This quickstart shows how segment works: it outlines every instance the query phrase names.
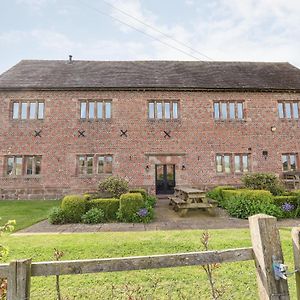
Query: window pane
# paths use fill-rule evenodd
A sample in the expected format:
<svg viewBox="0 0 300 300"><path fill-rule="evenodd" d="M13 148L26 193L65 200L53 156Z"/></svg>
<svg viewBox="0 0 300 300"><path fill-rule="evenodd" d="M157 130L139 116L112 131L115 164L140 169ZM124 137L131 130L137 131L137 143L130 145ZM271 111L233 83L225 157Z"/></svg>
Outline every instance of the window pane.
<svg viewBox="0 0 300 300"><path fill-rule="evenodd" d="M15 171L15 175L19 176L22 175L22 157L16 157Z"/></svg>
<svg viewBox="0 0 300 300"><path fill-rule="evenodd" d="M26 174L28 175L32 175L33 173L33 159L35 158L31 157L27 157L26 166Z"/></svg>
<svg viewBox="0 0 300 300"><path fill-rule="evenodd" d="M41 173L41 162L42 158L40 157L35 157L35 174L38 175Z"/></svg>
<svg viewBox="0 0 300 300"><path fill-rule="evenodd" d="M14 159L13 157L9 157L7 160L7 175L14 175L13 173Z"/></svg>
<svg viewBox="0 0 300 300"><path fill-rule="evenodd" d="M231 172L230 161L230 156L228 155L224 155L224 163L225 173L229 173Z"/></svg>
<svg viewBox="0 0 300 300"><path fill-rule="evenodd" d="M84 156L80 156L79 159L78 168L79 166L78 173L80 174L84 174L85 164L85 158Z"/></svg>
<svg viewBox="0 0 300 300"><path fill-rule="evenodd" d="M282 163L283 171L288 171L288 162L287 155L282 155Z"/></svg>
<svg viewBox="0 0 300 300"><path fill-rule="evenodd" d="M218 120L220 117L219 103L214 103L214 119Z"/></svg>
<svg viewBox="0 0 300 300"><path fill-rule="evenodd" d="M243 167L243 172L247 172L249 171L248 156L249 155L243 155L242 159Z"/></svg>
<svg viewBox="0 0 300 300"><path fill-rule="evenodd" d="M87 156L87 174L93 174L93 156Z"/></svg>
<svg viewBox="0 0 300 300"><path fill-rule="evenodd" d="M106 102L105 107L105 117L106 119L110 119L111 117L111 104L110 102Z"/></svg>
<svg viewBox="0 0 300 300"><path fill-rule="evenodd" d="M296 171L296 155L292 154L291 156L290 154L290 168L292 171Z"/></svg>
<svg viewBox="0 0 300 300"><path fill-rule="evenodd" d="M158 103L160 102L156 103L157 105L157 119L162 119L162 103Z"/></svg>
<svg viewBox="0 0 300 300"><path fill-rule="evenodd" d="M152 102L148 104L148 112L149 114L148 115L150 119L154 119L154 102L153 104Z"/></svg>
<svg viewBox="0 0 300 300"><path fill-rule="evenodd" d="M178 117L178 103L177 102L173 102L173 119L177 119Z"/></svg>
<svg viewBox="0 0 300 300"><path fill-rule="evenodd" d="M99 156L98 159L98 173L103 173L104 171L104 158L103 156Z"/></svg>
<svg viewBox="0 0 300 300"><path fill-rule="evenodd" d="M239 155L235 155L234 159L235 171L237 173L241 172L240 156Z"/></svg>
<svg viewBox="0 0 300 300"><path fill-rule="evenodd" d="M35 103L30 103L30 119L36 119L36 108L37 104Z"/></svg>
<svg viewBox="0 0 300 300"><path fill-rule="evenodd" d="M222 157L221 155L217 155L216 158L216 168L218 173L221 173L223 171L222 164Z"/></svg>
<svg viewBox="0 0 300 300"><path fill-rule="evenodd" d="M165 119L170 119L171 117L170 107L170 103L166 102L164 103L165 113Z"/></svg>
<svg viewBox="0 0 300 300"><path fill-rule="evenodd" d="M221 103L221 109L222 115L222 119L227 119L227 103Z"/></svg>
<svg viewBox="0 0 300 300"><path fill-rule="evenodd" d="M18 102L14 102L13 105L13 119L18 119L19 115L19 104Z"/></svg>
<svg viewBox="0 0 300 300"><path fill-rule="evenodd" d="M243 103L238 103L237 105L238 119L243 119L244 118L243 113Z"/></svg>
<svg viewBox="0 0 300 300"><path fill-rule="evenodd" d="M298 103L293 103L293 115L294 119L298 119L299 117Z"/></svg>
<svg viewBox="0 0 300 300"><path fill-rule="evenodd" d="M21 119L27 119L27 103L25 102L23 102L21 106L22 109L21 114Z"/></svg>
<svg viewBox="0 0 300 300"><path fill-rule="evenodd" d="M278 103L278 112L279 118L284 118L283 105L283 103Z"/></svg>
<svg viewBox="0 0 300 300"><path fill-rule="evenodd" d="M44 119L44 103L40 102L39 104L38 102L38 119Z"/></svg>
<svg viewBox="0 0 300 300"><path fill-rule="evenodd" d="M285 108L286 118L290 119L291 117L291 104L289 103L285 103Z"/></svg>
<svg viewBox="0 0 300 300"><path fill-rule="evenodd" d="M97 102L97 117L98 119L102 119L103 117L103 103L101 102Z"/></svg>
<svg viewBox="0 0 300 300"><path fill-rule="evenodd" d="M106 173L110 173L111 175L112 171L112 156L106 156L105 159L105 163L104 172Z"/></svg>
<svg viewBox="0 0 300 300"><path fill-rule="evenodd" d="M89 119L94 119L95 115L95 103L93 102L89 102Z"/></svg>
<svg viewBox="0 0 300 300"><path fill-rule="evenodd" d="M86 110L87 106L86 102L81 102L81 119L86 119Z"/></svg>
<svg viewBox="0 0 300 300"><path fill-rule="evenodd" d="M230 103L229 105L230 119L235 119L235 104L234 103Z"/></svg>

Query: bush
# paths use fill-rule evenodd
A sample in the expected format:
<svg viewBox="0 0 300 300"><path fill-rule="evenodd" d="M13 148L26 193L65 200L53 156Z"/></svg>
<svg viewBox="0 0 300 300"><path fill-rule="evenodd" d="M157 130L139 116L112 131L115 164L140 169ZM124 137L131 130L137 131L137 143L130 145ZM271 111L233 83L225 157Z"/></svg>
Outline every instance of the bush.
<svg viewBox="0 0 300 300"><path fill-rule="evenodd" d="M96 208L102 210L104 213L104 217L106 221L112 221L117 219L117 213L119 209L120 204L120 200L118 199L112 198L109 198L105 199L97 199L91 200L87 202L87 209L89 210L93 208Z"/></svg>
<svg viewBox="0 0 300 300"><path fill-rule="evenodd" d="M111 177L107 177L104 181L100 183L98 189L100 193L110 194L112 197L116 198L120 198L121 195L128 192L129 188L128 187L128 182L124 179L120 177L119 177L109 176Z"/></svg>
<svg viewBox="0 0 300 300"><path fill-rule="evenodd" d="M105 219L103 210L97 208L93 208L89 210L82 216L82 222L88 224L92 224L103 223Z"/></svg>
<svg viewBox="0 0 300 300"><path fill-rule="evenodd" d="M145 206L147 207L149 206L153 208L155 207L157 200L156 196L152 195L147 195L145 202Z"/></svg>
<svg viewBox="0 0 300 300"><path fill-rule="evenodd" d="M68 195L63 198L62 202L61 207L64 212L66 217L66 221L70 223L77 223L81 221L82 214L83 215L86 211L86 205L87 201L83 196L77 195Z"/></svg>
<svg viewBox="0 0 300 300"><path fill-rule="evenodd" d="M221 206L222 206L221 203L223 199L222 192L224 190L233 190L236 188L229 186L219 186L214 188L206 194L207 197L218 201L220 205Z"/></svg>
<svg viewBox="0 0 300 300"><path fill-rule="evenodd" d="M255 190L242 190L238 193L234 194L232 193L230 198L227 199L226 204L226 208L228 212L231 216L245 219L254 214L263 213L271 215L279 218L283 217L283 212L279 207L274 204L272 196L269 191Z"/></svg>
<svg viewBox="0 0 300 300"><path fill-rule="evenodd" d="M274 196L274 202L283 212L284 217L289 218L297 217L300 216L300 197L298 197L296 192L294 195L282 196Z"/></svg>
<svg viewBox="0 0 300 300"><path fill-rule="evenodd" d="M145 202L142 195L139 193L125 193L127 194L123 194L120 198L120 207L118 213L118 217L120 221L127 222L138 222L140 218L139 217L138 213L141 209L145 208Z"/></svg>
<svg viewBox="0 0 300 300"><path fill-rule="evenodd" d="M144 200L146 200L148 195L147 191L145 189L139 188L135 188L137 189L130 189L129 193L139 193L143 196Z"/></svg>
<svg viewBox="0 0 300 300"><path fill-rule="evenodd" d="M248 174L244 176L243 176L242 180L245 186L246 187L250 189L259 190L266 190L270 191L273 195L282 195L284 192L284 188L282 184L278 178L275 174L265 173L256 173L254 174Z"/></svg>
<svg viewBox="0 0 300 300"><path fill-rule="evenodd" d="M67 223L67 220L65 212L62 208L58 207L53 207L50 211L48 215L48 219L49 223L54 224L63 224Z"/></svg>

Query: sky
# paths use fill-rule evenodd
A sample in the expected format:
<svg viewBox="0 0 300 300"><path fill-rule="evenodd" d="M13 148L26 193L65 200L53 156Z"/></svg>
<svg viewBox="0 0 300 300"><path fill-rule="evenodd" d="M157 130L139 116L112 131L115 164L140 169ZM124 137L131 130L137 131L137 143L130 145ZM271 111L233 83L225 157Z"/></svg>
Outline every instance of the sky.
<svg viewBox="0 0 300 300"><path fill-rule="evenodd" d="M132 0L0 0L0 74L23 59L67 59L70 53L74 60L202 60L225 61L287 61L300 68L300 0Z"/></svg>

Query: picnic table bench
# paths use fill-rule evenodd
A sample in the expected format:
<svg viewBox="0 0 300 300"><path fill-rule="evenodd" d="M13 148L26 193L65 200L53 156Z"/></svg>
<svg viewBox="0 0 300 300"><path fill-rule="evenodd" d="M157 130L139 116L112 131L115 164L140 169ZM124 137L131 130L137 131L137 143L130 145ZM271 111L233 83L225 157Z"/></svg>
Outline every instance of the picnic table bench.
<svg viewBox="0 0 300 300"><path fill-rule="evenodd" d="M170 205L174 206L173 208L182 217L186 215L189 209L193 209L198 208L206 209L210 214L214 214L215 212L214 208L217 206L217 201L213 200L206 197L206 192L202 190L186 187L175 187L175 191L174 195L169 197Z"/></svg>
<svg viewBox="0 0 300 300"><path fill-rule="evenodd" d="M299 189L300 187L300 171L287 171L289 172L284 172L282 178L283 176L282 180L288 189Z"/></svg>

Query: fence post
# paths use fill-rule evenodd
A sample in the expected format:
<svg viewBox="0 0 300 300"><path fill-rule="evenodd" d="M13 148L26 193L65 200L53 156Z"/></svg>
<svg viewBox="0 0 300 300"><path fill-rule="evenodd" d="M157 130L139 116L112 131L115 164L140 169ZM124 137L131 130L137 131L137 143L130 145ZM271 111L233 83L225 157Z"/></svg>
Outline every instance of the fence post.
<svg viewBox="0 0 300 300"><path fill-rule="evenodd" d="M273 269L273 257L283 262L283 256L279 233L276 223L276 218L263 214L260 214L249 217L250 232L256 268L256 273L258 286L259 298L261 300L290 300L287 280L282 279L276 280Z"/></svg>
<svg viewBox="0 0 300 300"><path fill-rule="evenodd" d="M25 259L23 260L12 261L9 265L8 282L7 300L30 300L30 290L31 268L31 259Z"/></svg>
<svg viewBox="0 0 300 300"><path fill-rule="evenodd" d="M295 273L296 285L296 287L297 299L300 300L300 227L295 227L293 228L292 229L292 238L293 246L294 262L294 266L295 270L299 270L299 271Z"/></svg>

